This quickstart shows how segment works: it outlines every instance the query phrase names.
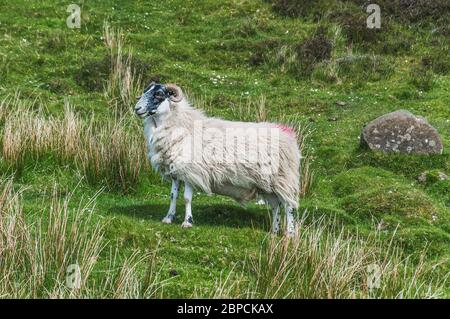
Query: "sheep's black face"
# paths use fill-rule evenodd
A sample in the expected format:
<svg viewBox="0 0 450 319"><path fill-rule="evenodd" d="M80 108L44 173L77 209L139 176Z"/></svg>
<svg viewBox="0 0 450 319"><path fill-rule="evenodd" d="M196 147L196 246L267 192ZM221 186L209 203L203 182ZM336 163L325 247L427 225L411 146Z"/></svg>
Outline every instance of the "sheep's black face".
<svg viewBox="0 0 450 319"><path fill-rule="evenodd" d="M159 106L170 97L170 93L164 85L152 82L149 86L147 86L142 95L139 99L135 107L135 111L137 115L141 117L145 117L155 115L158 111Z"/></svg>

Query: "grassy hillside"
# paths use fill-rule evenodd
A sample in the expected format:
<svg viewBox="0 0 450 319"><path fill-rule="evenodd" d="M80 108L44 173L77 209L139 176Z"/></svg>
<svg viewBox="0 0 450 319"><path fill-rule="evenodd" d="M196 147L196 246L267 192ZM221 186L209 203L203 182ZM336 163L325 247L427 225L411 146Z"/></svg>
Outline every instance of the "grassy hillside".
<svg viewBox="0 0 450 319"><path fill-rule="evenodd" d="M366 29L364 1L211 0L129 1L81 1L81 29L71 29L66 26L68 1L0 2L0 108L2 193L0 211L6 216L23 216L15 230L22 236L20 224L31 230L26 237L44 243L43 247L60 247L57 243L67 237L59 258L51 262L34 286L22 275L30 270L16 266L35 264L54 254L51 250L30 261L30 253L11 255L13 250L0 250L0 296L73 296L63 287L66 264L84 262L86 296L138 297L243 296L288 297L388 297L449 296L450 260L450 180L439 180L439 171L450 177L450 77L449 8L446 1L437 1L429 8L414 0L406 10L399 1L378 1L382 10L381 30ZM243 208L228 198L195 193L193 205L195 228L181 229L183 205L180 199L177 218L172 226L160 223L169 205L169 186L146 163L141 121L130 111L134 98L150 80L178 83L188 94L194 105L205 109L208 114L230 119L285 121L300 126L305 136L305 190L300 202L301 235L291 244L280 238L267 238L270 222L269 209L253 204ZM381 114L403 108L425 117L440 132L444 147L443 155L426 156L386 155L359 148L359 136L363 125ZM78 215L89 214L77 236L69 237L50 213L65 211L53 204L67 200L67 224L76 223ZM383 270L381 289L369 290L365 280L373 263ZM32 251L32 245L15 246L7 232L1 234L0 247L17 247L19 252ZM34 289L12 293L14 281ZM100 248L76 239L101 238ZM93 258L82 259L83 251L92 251ZM416 178L425 171L428 177L424 183ZM0 229L11 229L3 218ZM416 288L405 287L413 277ZM45 242L45 233L56 234Z"/></svg>

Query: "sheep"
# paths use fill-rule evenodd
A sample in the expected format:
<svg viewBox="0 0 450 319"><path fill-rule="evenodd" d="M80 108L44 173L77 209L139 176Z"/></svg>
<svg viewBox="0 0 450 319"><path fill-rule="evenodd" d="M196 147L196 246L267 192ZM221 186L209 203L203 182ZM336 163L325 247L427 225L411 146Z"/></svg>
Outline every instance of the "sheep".
<svg viewBox="0 0 450 319"><path fill-rule="evenodd" d="M144 129L148 150L148 157L153 168L167 180L171 180L170 203L169 210L161 222L171 224L176 212L176 203L182 181L184 185L185 217L181 227L188 228L193 227L193 218L191 204L194 190L199 190L209 194L218 194L233 198L240 203L245 203L260 196L272 207L272 233L278 233L280 229L280 208L283 207L286 215L285 231L288 236L293 236L297 232L293 212L298 209L298 200L300 180L300 152L294 130L286 126L269 122L258 123L230 121L208 117L201 111L191 106L180 87L174 84L163 84L152 82L146 88L135 106L135 113L144 120Z"/></svg>

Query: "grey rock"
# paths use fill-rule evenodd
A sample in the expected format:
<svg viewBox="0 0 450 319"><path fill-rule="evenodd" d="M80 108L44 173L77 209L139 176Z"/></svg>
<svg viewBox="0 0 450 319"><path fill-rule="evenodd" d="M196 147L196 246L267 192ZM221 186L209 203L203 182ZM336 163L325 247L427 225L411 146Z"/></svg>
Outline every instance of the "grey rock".
<svg viewBox="0 0 450 319"><path fill-rule="evenodd" d="M429 175L430 173L427 171L423 172L417 177L418 181L422 183L426 183L428 181ZM437 180L442 181L448 180L449 178L444 172L439 171L436 175Z"/></svg>
<svg viewBox="0 0 450 319"><path fill-rule="evenodd" d="M442 141L436 129L429 124L425 118L414 115L408 111L404 110L400 110L383 115L369 123L363 129L360 140L361 145L368 146L371 150L387 152L397 152L409 154L441 154L443 150Z"/></svg>
<svg viewBox="0 0 450 319"><path fill-rule="evenodd" d="M424 183L427 181L427 172L424 172L420 174L417 179L418 179L419 182Z"/></svg>
<svg viewBox="0 0 450 319"><path fill-rule="evenodd" d="M443 172L439 172L438 175L439 180L441 181L448 180L448 176L444 173Z"/></svg>

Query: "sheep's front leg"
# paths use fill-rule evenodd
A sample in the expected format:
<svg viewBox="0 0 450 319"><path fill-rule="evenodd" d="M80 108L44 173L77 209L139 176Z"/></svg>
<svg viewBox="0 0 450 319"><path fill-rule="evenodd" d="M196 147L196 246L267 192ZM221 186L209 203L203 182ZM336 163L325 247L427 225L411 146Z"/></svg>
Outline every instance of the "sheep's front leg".
<svg viewBox="0 0 450 319"><path fill-rule="evenodd" d="M164 223L168 224L172 223L176 213L176 203L178 195L179 184L179 180L173 179L172 178L172 183L170 195L170 205L169 210L167 214L162 221Z"/></svg>
<svg viewBox="0 0 450 319"><path fill-rule="evenodd" d="M185 183L184 198L186 211L185 212L185 217L184 221L181 226L184 228L189 228L193 226L193 220L191 202L192 204L193 190L193 189L191 185L187 183Z"/></svg>

